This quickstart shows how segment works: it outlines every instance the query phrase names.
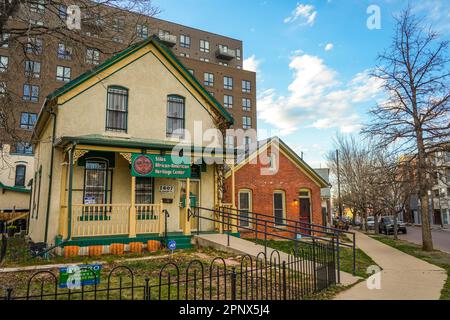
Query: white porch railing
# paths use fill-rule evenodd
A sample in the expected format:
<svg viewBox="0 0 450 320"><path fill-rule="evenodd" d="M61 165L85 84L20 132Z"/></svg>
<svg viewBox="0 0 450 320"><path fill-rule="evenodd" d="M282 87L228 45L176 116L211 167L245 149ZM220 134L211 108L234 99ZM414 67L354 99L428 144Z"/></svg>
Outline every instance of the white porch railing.
<svg viewBox="0 0 450 320"><path fill-rule="evenodd" d="M130 215L131 205L127 204L109 204L91 205L86 204L82 205L72 205L71 233L71 237L78 237L107 236L118 235L126 235L130 234ZM135 228L137 234L160 233L162 225L160 222L161 212L161 204L148 204L140 205L135 206L136 209Z"/></svg>

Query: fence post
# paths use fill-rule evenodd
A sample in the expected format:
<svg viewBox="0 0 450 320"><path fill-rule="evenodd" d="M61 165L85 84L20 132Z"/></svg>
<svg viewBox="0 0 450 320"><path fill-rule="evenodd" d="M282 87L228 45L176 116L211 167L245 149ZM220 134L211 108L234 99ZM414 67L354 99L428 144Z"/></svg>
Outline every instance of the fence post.
<svg viewBox="0 0 450 320"><path fill-rule="evenodd" d="M313 245L313 269L314 267L313 275L314 291L317 291L317 267L316 250L316 241L314 237L313 237L312 241Z"/></svg>
<svg viewBox="0 0 450 320"><path fill-rule="evenodd" d="M149 289L150 291L149 284L149 280L150 280L149 278L145 278L145 282L144 295L144 300L150 300Z"/></svg>
<svg viewBox="0 0 450 320"><path fill-rule="evenodd" d="M7 288L7 295L6 300L12 300L12 293L13 289L11 288Z"/></svg>
<svg viewBox="0 0 450 320"><path fill-rule="evenodd" d="M356 240L355 233L353 233L353 274L355 277L356 273Z"/></svg>
<svg viewBox="0 0 450 320"><path fill-rule="evenodd" d="M264 252L267 259L267 222L265 219L264 224Z"/></svg>
<svg viewBox="0 0 450 320"><path fill-rule="evenodd" d="M231 298L232 300L236 300L236 289L237 291L236 284L236 279L237 277L236 272L236 268L234 267L232 268L231 279Z"/></svg>
<svg viewBox="0 0 450 320"><path fill-rule="evenodd" d="M287 261L283 260L282 265L282 282L283 296L283 300L286 301L287 299L287 287L286 270L286 262Z"/></svg>
<svg viewBox="0 0 450 320"><path fill-rule="evenodd" d="M339 285L340 283L340 233L338 229L337 234L337 239L336 243L337 247L337 281Z"/></svg>

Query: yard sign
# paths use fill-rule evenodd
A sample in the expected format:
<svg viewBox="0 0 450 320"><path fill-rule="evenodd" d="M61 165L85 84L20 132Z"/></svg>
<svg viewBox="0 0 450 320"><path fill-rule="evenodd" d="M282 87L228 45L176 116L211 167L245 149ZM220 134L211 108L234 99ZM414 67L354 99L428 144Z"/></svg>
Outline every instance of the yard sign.
<svg viewBox="0 0 450 320"><path fill-rule="evenodd" d="M132 154L132 163L131 167L132 171L132 176L139 177L173 178L189 178L191 175L191 162L189 157L173 157L169 155L135 154Z"/></svg>
<svg viewBox="0 0 450 320"><path fill-rule="evenodd" d="M92 264L90 265L86 265L72 266L60 268L59 281L59 288L74 288L87 285L92 285L100 283L100 273L103 265L97 264Z"/></svg>

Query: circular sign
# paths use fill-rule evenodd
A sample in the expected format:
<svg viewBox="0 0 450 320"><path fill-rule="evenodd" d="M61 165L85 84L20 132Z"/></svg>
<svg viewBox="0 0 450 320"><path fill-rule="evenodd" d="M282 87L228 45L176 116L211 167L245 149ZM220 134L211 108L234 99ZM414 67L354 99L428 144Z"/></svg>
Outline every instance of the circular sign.
<svg viewBox="0 0 450 320"><path fill-rule="evenodd" d="M153 169L153 165L152 160L145 156L140 156L136 158L133 164L133 165L135 172L141 175L145 175L149 174L152 170Z"/></svg>
<svg viewBox="0 0 450 320"><path fill-rule="evenodd" d="M171 250L175 250L176 248L176 241L174 240L170 240L168 243L168 248Z"/></svg>

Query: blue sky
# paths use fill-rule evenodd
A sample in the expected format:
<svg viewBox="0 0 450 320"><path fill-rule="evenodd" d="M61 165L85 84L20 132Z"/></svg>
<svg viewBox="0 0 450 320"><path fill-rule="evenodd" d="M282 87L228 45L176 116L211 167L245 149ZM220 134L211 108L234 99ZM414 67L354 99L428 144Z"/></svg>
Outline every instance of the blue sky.
<svg viewBox="0 0 450 320"><path fill-rule="evenodd" d="M375 66L377 53L389 46L393 28L393 16L408 4L405 0L320 0L302 1L280 0L228 0L224 1L210 0L155 0L154 4L162 10L158 17L167 20L243 40L244 46L245 68L257 69L258 129L268 131L259 133L260 139L266 135L278 135L296 151L304 153L304 159L314 167L326 165L324 154L332 148L333 139L336 133L356 134L367 119L367 111L381 96L378 82L368 76L369 70ZM450 34L450 6L447 1L429 0L412 0L412 10L445 36ZM367 26L368 15L367 10L371 4L380 7L381 28L370 30Z"/></svg>

